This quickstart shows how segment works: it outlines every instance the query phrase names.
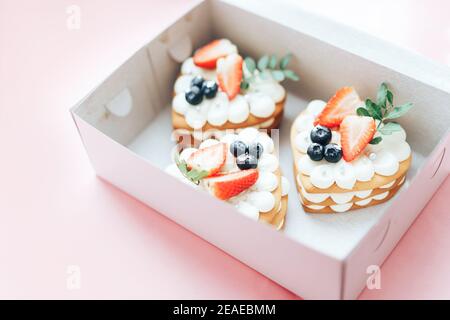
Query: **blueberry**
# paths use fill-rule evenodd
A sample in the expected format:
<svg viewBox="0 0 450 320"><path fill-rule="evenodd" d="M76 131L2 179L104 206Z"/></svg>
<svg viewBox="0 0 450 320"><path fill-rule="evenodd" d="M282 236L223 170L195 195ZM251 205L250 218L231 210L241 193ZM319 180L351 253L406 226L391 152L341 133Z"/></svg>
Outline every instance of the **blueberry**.
<svg viewBox="0 0 450 320"><path fill-rule="evenodd" d="M307 153L311 160L315 161L319 161L323 159L324 155L324 147L321 145L317 143L312 143L309 147L307 151Z"/></svg>
<svg viewBox="0 0 450 320"><path fill-rule="evenodd" d="M195 76L191 82L191 87L199 87L197 88L201 89L204 83L204 79L200 76L196 76L196 78Z"/></svg>
<svg viewBox="0 0 450 320"><path fill-rule="evenodd" d="M218 86L216 82L214 81L206 81L203 83L202 90L204 95L207 99L211 99L215 97L218 91Z"/></svg>
<svg viewBox="0 0 450 320"><path fill-rule="evenodd" d="M248 148L248 153L252 155L258 159L260 159L261 155L262 155L264 150L262 145L259 143L252 143Z"/></svg>
<svg viewBox="0 0 450 320"><path fill-rule="evenodd" d="M320 144L324 146L326 145L331 141L332 137L332 133L330 129L324 126L319 125L312 129L310 136L312 142Z"/></svg>
<svg viewBox="0 0 450 320"><path fill-rule="evenodd" d="M240 141L234 141L230 146L230 152L235 156L233 157L237 157L239 156L247 153L247 146L244 142Z"/></svg>
<svg viewBox="0 0 450 320"><path fill-rule="evenodd" d="M340 146L336 144L332 143L334 144L329 144L325 146L324 151L324 156L325 160L332 163L336 163L340 161L342 157L342 151Z"/></svg>
<svg viewBox="0 0 450 320"><path fill-rule="evenodd" d="M185 97L187 102L192 105L196 105L200 104L203 100L203 94L201 91L201 89L195 86L194 86L190 88L190 90L185 93Z"/></svg>
<svg viewBox="0 0 450 320"><path fill-rule="evenodd" d="M237 157L236 162L237 165L240 170L246 170L253 169L257 168L257 158L250 154L241 154L241 155Z"/></svg>

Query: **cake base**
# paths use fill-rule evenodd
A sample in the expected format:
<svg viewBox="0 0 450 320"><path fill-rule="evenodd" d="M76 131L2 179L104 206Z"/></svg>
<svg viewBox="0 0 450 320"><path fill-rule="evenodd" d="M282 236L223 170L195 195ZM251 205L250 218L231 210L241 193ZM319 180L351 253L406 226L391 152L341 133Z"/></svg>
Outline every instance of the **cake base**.
<svg viewBox="0 0 450 320"><path fill-rule="evenodd" d="M221 126L214 126L208 123L207 123L201 128L196 130L201 131L217 130L224 131L230 129L241 129L245 128L250 127L260 126L266 122L270 121L271 119L275 119L275 121L280 118L284 110L286 100L286 96L283 100L276 104L275 110L271 116L264 118L260 118L250 114L246 121L236 124L232 123L228 121ZM184 129L190 131L194 131L195 129L189 126L186 121L184 115L178 113L172 110L172 125L175 130L180 129ZM266 127L272 127L272 125Z"/></svg>
<svg viewBox="0 0 450 320"><path fill-rule="evenodd" d="M282 185L281 180L282 174L279 168L275 173L278 178L278 186L272 193L276 199L274 209L269 212L265 213L260 213L259 220L270 224L274 226L279 230L283 228L284 224L284 220L287 213L287 207L288 195L282 197Z"/></svg>
<svg viewBox="0 0 450 320"><path fill-rule="evenodd" d="M175 128L174 126L174 130L172 133L172 140L175 141L180 148L198 147L201 142L208 139L220 139L224 134L229 133L234 133L247 127L238 128L222 129L197 130L181 128ZM253 126L259 130L266 130L268 135L271 136L271 130L278 129L283 118L284 110L281 110L273 120L273 122L268 127L263 127ZM174 113L172 110L172 114Z"/></svg>
<svg viewBox="0 0 450 320"><path fill-rule="evenodd" d="M401 187L401 185L400 185L389 191L386 192L390 192L389 193L387 197L381 200L377 200L373 199L369 204L365 205L358 205L354 202L351 207L348 209L344 211L338 211L331 206L326 206L322 208L317 208L317 209L306 206L308 205L302 204L304 211L308 213L321 214L326 214L341 213L369 207L373 206L389 201L398 191ZM300 196L300 201L302 201L302 199Z"/></svg>
<svg viewBox="0 0 450 320"><path fill-rule="evenodd" d="M281 230L284 228L285 222L285 218L287 214L288 195L281 197L281 206L280 210L275 216L269 223L274 226L277 230Z"/></svg>

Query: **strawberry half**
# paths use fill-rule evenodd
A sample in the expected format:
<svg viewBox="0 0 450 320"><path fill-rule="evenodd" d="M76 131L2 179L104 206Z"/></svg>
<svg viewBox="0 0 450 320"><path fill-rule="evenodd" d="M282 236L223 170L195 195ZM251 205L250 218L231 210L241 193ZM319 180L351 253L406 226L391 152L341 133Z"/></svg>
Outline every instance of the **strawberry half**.
<svg viewBox="0 0 450 320"><path fill-rule="evenodd" d="M240 86L241 84L243 71L242 70L243 63L243 59L240 55L236 54L232 54L228 56L219 60L217 66L217 77L220 89L226 93L231 101L240 91Z"/></svg>
<svg viewBox="0 0 450 320"><path fill-rule="evenodd" d="M321 113L317 118L315 122L315 125L319 124L326 127L331 128L339 126L343 120L347 116L356 114L356 109L363 104L359 96L356 91L353 87L344 87L337 92L329 101Z"/></svg>
<svg viewBox="0 0 450 320"><path fill-rule="evenodd" d="M207 187L214 196L222 200L226 200L238 195L242 192L246 190L255 184L258 178L259 174L256 169L251 169L249 170L245 170L210 178L204 180Z"/></svg>
<svg viewBox="0 0 450 320"><path fill-rule="evenodd" d="M215 69L216 67L217 60L228 55L233 53L237 53L237 48L229 40L225 39L221 39L219 40L215 40L201 48L196 51L193 58L195 65L204 68L211 69Z"/></svg>
<svg viewBox="0 0 450 320"><path fill-rule="evenodd" d="M345 117L340 126L341 143L343 154L343 158L348 162L354 160L365 148L373 138L376 131L376 124L374 119L370 117L354 116L353 115Z"/></svg>
<svg viewBox="0 0 450 320"><path fill-rule="evenodd" d="M189 157L186 162L189 169L194 169L198 171L205 171L209 172L208 177L217 174L225 163L227 151L227 145L224 143L219 143L214 145L198 150Z"/></svg>

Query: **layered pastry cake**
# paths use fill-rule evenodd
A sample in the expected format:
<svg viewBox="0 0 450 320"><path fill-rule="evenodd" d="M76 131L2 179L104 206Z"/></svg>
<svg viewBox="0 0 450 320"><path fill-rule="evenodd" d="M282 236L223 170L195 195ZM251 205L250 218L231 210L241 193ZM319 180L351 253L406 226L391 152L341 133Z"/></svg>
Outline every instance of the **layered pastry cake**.
<svg viewBox="0 0 450 320"><path fill-rule="evenodd" d="M250 57L244 58L238 53L238 49L233 43L226 39L218 39L195 51L194 55L182 63L180 74L174 85L174 97L172 103L172 120L173 128L181 134L189 134L201 141L208 137L212 136L211 132L240 129L250 127L261 129L268 129L277 128L281 120L286 97L286 91L280 83L285 79L298 80L297 75L291 70L287 69L291 56L288 55L279 60L274 56L265 55L256 61Z"/></svg>
<svg viewBox="0 0 450 320"><path fill-rule="evenodd" d="M304 111L299 114L291 129L291 144L294 157L294 169L299 197L305 211L312 213L329 213L342 212L371 206L385 202L394 196L403 184L412 159L410 146L406 141L406 133L400 125L393 121L404 114L413 106L409 103L394 107L392 93L384 82L378 92L376 102L369 99L363 102L354 88L350 87L341 88L328 102L316 100L311 102Z"/></svg>
<svg viewBox="0 0 450 320"><path fill-rule="evenodd" d="M238 134L230 133L224 135L220 140L210 139L203 141L198 148L187 148L176 154L174 158L174 163L166 168L166 172L195 188L205 190L213 196L234 206L237 210L251 219L263 221L272 225L278 229L283 228L286 214L289 188L289 184L286 178L282 176L278 159L275 154L274 142L264 130L260 131L254 128L247 128L242 130Z"/></svg>

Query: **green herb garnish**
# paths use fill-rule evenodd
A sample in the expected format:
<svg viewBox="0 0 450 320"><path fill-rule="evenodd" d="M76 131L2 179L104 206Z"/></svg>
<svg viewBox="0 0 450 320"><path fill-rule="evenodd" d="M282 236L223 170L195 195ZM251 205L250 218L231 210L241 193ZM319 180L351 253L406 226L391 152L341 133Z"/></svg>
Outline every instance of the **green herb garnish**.
<svg viewBox="0 0 450 320"><path fill-rule="evenodd" d="M208 171L201 171L193 169L189 170L185 161L180 159L178 153L175 157L175 162L177 166L183 175L188 179L194 183L198 185L202 179L207 177L209 175Z"/></svg>
<svg viewBox="0 0 450 320"><path fill-rule="evenodd" d="M390 135L395 132L402 130L400 125L395 122L387 122L385 121L396 119L404 115L413 107L413 103L408 103L397 106L393 105L394 99L393 94L389 89L386 83L382 83L377 93L377 101L376 103L369 99L365 100L365 107L361 107L357 109L357 114L360 116L368 116L380 121L376 129L383 135ZM382 137L375 137L369 144L377 144L382 141Z"/></svg>
<svg viewBox="0 0 450 320"><path fill-rule="evenodd" d="M280 82L286 79L295 81L299 81L299 77L294 71L287 69L287 67L292 57L292 54L288 54L279 61L276 55L271 56L267 55L262 56L257 62L251 57L246 57L244 60L245 66L243 79L241 83L241 89L246 90L250 87L252 82L254 82L257 76L259 76L264 79L266 79L270 76L275 80Z"/></svg>

